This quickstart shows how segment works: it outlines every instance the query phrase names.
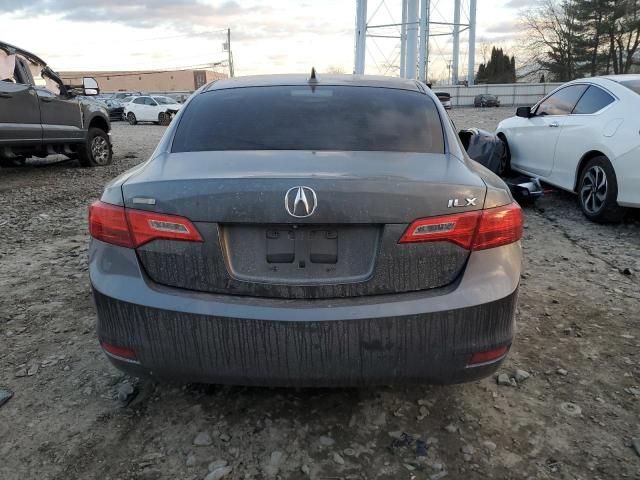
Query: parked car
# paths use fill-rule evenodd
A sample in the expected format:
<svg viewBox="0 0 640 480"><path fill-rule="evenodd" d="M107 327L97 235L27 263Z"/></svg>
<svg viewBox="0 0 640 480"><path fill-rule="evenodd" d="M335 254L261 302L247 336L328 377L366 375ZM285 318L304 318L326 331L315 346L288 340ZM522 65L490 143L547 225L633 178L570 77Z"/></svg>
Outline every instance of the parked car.
<svg viewBox="0 0 640 480"><path fill-rule="evenodd" d="M500 107L500 101L498 97L494 95L490 94L481 94L474 97L474 107Z"/></svg>
<svg viewBox="0 0 640 480"><path fill-rule="evenodd" d="M443 105L445 109L450 109L452 108L451 97L449 93L445 92L435 92L435 94L440 101Z"/></svg>
<svg viewBox="0 0 640 480"><path fill-rule="evenodd" d="M85 99L78 95L94 96L99 93L98 83L92 78L84 78L83 85L68 85L40 58L30 52L0 41L0 163L7 165L23 163L28 157L35 156L43 158L51 154L62 154L78 159L82 166L106 165L111 162L112 156L111 144L109 135L110 125L107 112L99 103Z"/></svg>
<svg viewBox="0 0 640 480"><path fill-rule="evenodd" d="M132 126L141 121L150 122L166 125L168 125L173 117L183 106L170 97L160 96L140 96L134 98L124 105L124 116Z"/></svg>
<svg viewBox="0 0 640 480"><path fill-rule="evenodd" d="M110 98L114 100L121 100L127 97L132 97L144 95L143 92L135 91L133 92L118 92L113 94Z"/></svg>
<svg viewBox="0 0 640 480"><path fill-rule="evenodd" d="M497 132L508 147L510 167L519 172L536 176L545 182L568 191L577 193L581 208L587 218L599 222L609 222L621 220L625 207L640 207L640 139L637 120L640 109L640 75L617 75L576 80L561 86L532 107L519 107L515 116L500 122Z"/></svg>
<svg viewBox="0 0 640 480"><path fill-rule="evenodd" d="M82 96L84 97L78 97L83 99L83 100L95 102L107 111L110 121L118 121L123 119L123 114L124 108L118 100L114 100L110 98L98 97Z"/></svg>
<svg viewBox="0 0 640 480"><path fill-rule="evenodd" d="M89 270L98 316L97 333L105 354L118 368L133 374L181 381L263 385L324 386L468 381L492 374L505 357L512 343L521 258L522 212L501 179L466 156L445 111L435 95L419 82L384 77L287 75L231 78L206 85L192 95L165 133L151 159L111 182L90 210Z"/></svg>
<svg viewBox="0 0 640 480"><path fill-rule="evenodd" d="M119 100L111 99L106 99L104 102L107 108L108 113L111 120L122 120L124 113L124 105Z"/></svg>

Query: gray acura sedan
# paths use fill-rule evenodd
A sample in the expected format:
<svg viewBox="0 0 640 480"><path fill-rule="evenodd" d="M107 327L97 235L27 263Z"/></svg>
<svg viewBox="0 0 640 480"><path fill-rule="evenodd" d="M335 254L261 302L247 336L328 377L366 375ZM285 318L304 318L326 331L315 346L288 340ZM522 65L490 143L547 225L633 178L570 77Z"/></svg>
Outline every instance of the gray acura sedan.
<svg viewBox="0 0 640 480"><path fill-rule="evenodd" d="M504 359L512 342L521 263L522 212L502 180L467 157L442 105L429 89L415 81L369 76L319 76L287 75L247 77L217 81L198 89L171 124L150 159L109 183L101 199L90 206L90 275L98 316L98 337L105 354L119 368L132 374L173 381L276 386L345 386L426 382L447 383L468 381L490 375Z"/></svg>

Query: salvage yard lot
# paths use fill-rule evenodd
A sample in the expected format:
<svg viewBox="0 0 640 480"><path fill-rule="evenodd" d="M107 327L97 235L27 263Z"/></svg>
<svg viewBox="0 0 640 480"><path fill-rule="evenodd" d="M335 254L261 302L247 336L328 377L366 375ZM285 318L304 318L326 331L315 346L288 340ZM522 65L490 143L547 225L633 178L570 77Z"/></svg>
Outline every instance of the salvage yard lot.
<svg viewBox="0 0 640 480"><path fill-rule="evenodd" d="M640 224L637 213L622 225L599 225L585 221L573 196L554 190L525 211L524 264L517 317L518 331L510 356L499 372L511 375L519 368L531 375L514 386L498 386L495 377L467 385L314 390L156 385L124 376L109 364L96 342L94 310L87 277L87 206L99 196L106 181L149 157L165 127L116 123L113 130L114 164L105 168L79 169L70 162L0 170L0 384L16 393L0 410L0 479L203 479L211 462L226 461L233 471L224 478L481 479L487 478L594 479L640 478L640 454L631 447L631 439L640 437ZM512 114L512 108L452 110L451 115L458 128L475 126L493 130L500 119ZM119 405L116 394L126 382L136 385L140 392L126 409Z"/></svg>

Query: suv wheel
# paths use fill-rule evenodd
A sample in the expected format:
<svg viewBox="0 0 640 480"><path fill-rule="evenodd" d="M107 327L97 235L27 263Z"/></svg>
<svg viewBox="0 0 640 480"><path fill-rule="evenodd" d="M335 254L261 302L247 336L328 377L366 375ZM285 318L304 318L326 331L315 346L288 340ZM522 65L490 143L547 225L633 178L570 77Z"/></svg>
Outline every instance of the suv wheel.
<svg viewBox="0 0 640 480"><path fill-rule="evenodd" d="M617 196L618 190L615 172L611 164L607 158L603 156L599 156L590 160L582 171L579 182L578 195L581 208L586 217L595 222L604 223L617 222L621 220L624 214L624 209L618 206L617 201Z"/></svg>
<svg viewBox="0 0 640 480"><path fill-rule="evenodd" d="M128 122L132 125L136 125L137 123L137 119L134 113L133 112L129 112L126 117Z"/></svg>
<svg viewBox="0 0 640 480"><path fill-rule="evenodd" d="M81 166L85 167L102 166L110 164L112 160L112 150L109 138L106 132L98 128L90 128L88 133L87 142L78 149L78 158Z"/></svg>

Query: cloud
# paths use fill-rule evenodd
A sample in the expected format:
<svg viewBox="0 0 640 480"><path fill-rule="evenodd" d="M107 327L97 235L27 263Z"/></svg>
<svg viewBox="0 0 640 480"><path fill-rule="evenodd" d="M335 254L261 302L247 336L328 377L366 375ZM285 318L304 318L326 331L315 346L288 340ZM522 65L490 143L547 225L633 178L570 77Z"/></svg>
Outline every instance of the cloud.
<svg viewBox="0 0 640 480"><path fill-rule="evenodd" d="M111 0L107 2L92 4L82 0L0 0L0 12L17 16L23 19L31 19L44 16L55 16L63 20L82 23L103 22L122 25L133 28L150 28L166 26L177 32L192 35L199 38L219 39L221 30L233 25L233 39L237 41L253 41L290 38L298 34L319 35L351 35L351 30L345 28L343 24L303 13L294 14L265 5L242 6L234 0L227 0L216 5L206 3L201 0Z"/></svg>
<svg viewBox="0 0 640 480"><path fill-rule="evenodd" d="M506 2L505 7L509 8L518 9L519 9L527 7L533 7L540 3L540 0L510 0Z"/></svg>
<svg viewBox="0 0 640 480"><path fill-rule="evenodd" d="M178 27L205 26L227 23L231 19L252 13L267 11L270 7L242 7L236 1L228 0L216 6L204 3L198 0L114 0L92 4L82 0L24 0L16 1L6 0L0 2L0 11L28 18L45 15L55 15L64 20L84 22L111 22L133 27L156 27L159 23Z"/></svg>
<svg viewBox="0 0 640 480"><path fill-rule="evenodd" d="M518 22L515 20L508 20L506 21L498 22L491 25L485 28L485 32L489 33L498 34L515 34L518 30Z"/></svg>

